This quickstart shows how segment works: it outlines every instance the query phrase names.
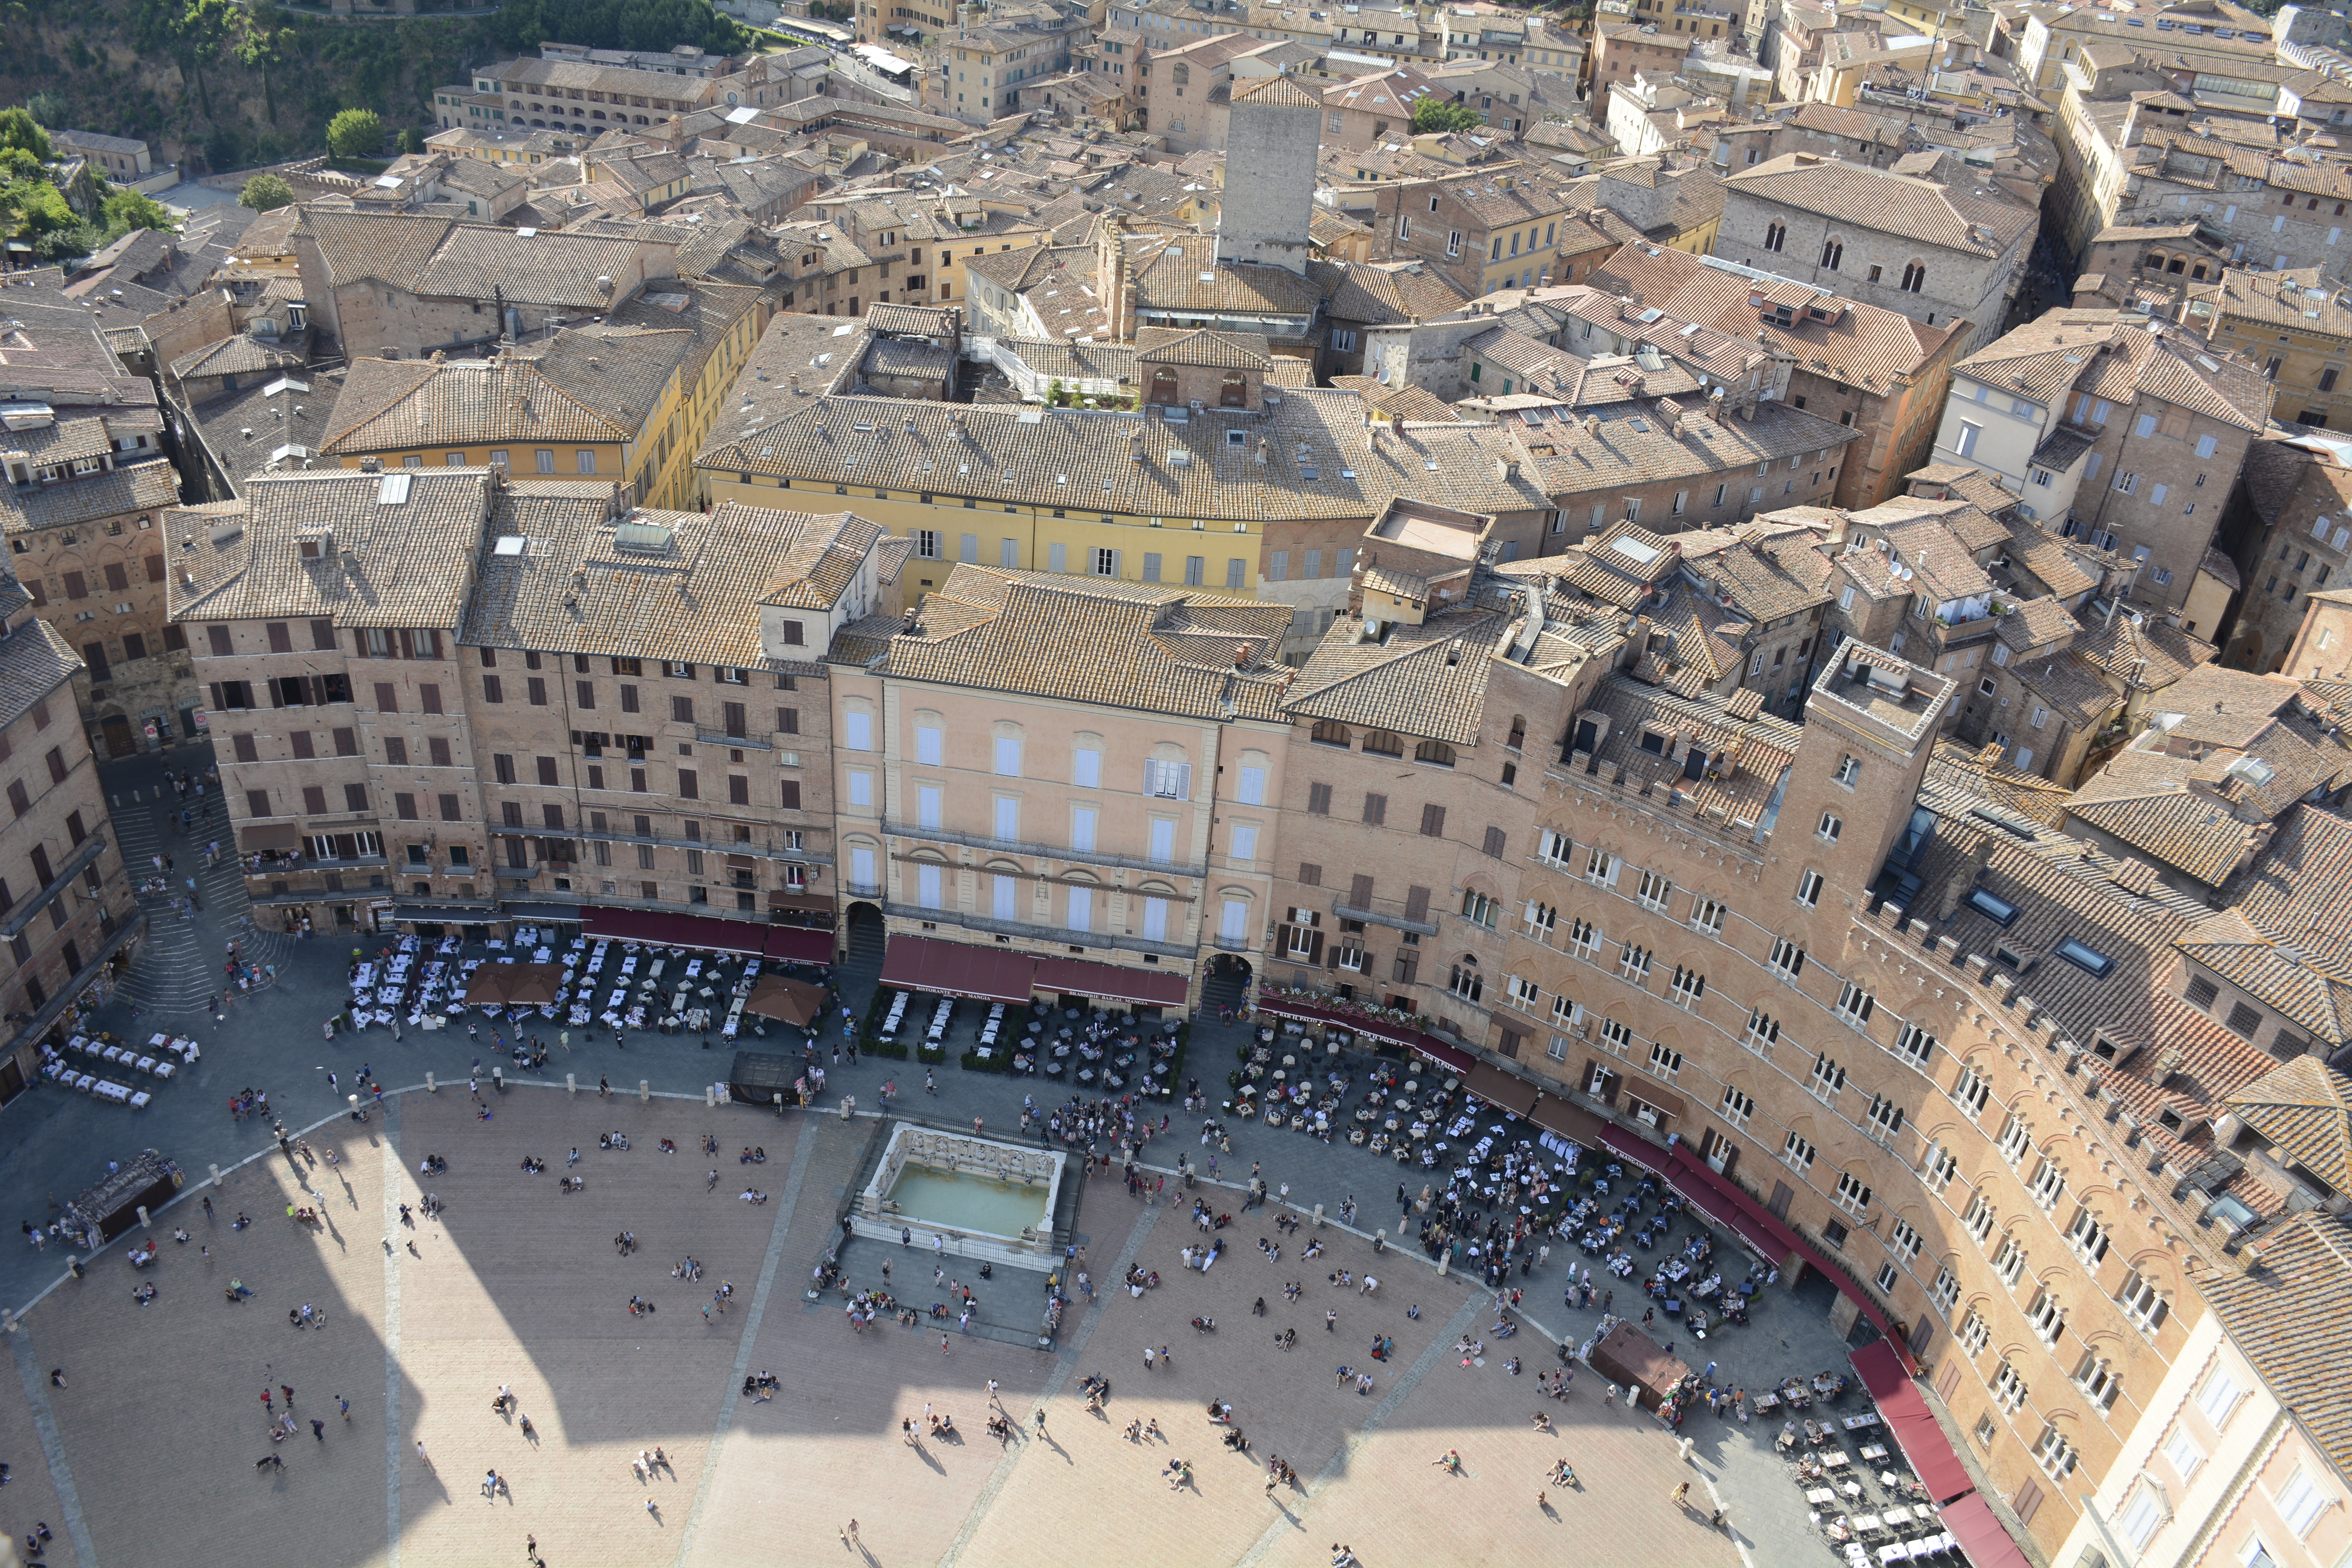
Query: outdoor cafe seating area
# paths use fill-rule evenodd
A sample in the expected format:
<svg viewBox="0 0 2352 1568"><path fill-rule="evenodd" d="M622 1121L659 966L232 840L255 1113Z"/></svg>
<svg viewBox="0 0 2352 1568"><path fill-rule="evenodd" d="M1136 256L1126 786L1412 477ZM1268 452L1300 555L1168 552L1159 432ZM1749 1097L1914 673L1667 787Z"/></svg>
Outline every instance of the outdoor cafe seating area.
<svg viewBox="0 0 2352 1568"><path fill-rule="evenodd" d="M1011 1073L1044 1077L1105 1092L1142 1092L1167 1097L1174 1093L1172 1066L1179 1051L1177 1019L1152 1020L1137 1012L1097 1007L973 1000L915 990L889 991L876 1023L876 1035L885 1042L897 1042L920 1029L919 1042L928 1049L945 1051L961 1020L969 1030L975 1059L988 1064L1002 1051Z"/></svg>
<svg viewBox="0 0 2352 1568"><path fill-rule="evenodd" d="M1774 1446L1787 1458L1790 1479L1803 1493L1811 1520L1832 1551L1858 1568L1915 1561L1962 1562L1955 1533L1946 1529L1926 1487L1911 1473L1899 1448L1889 1442L1885 1424L1864 1394L1861 1410L1842 1407L1848 1383L1842 1375L1822 1374L1810 1379L1793 1378L1750 1401L1757 1416L1785 1416Z"/></svg>
<svg viewBox="0 0 2352 1568"><path fill-rule="evenodd" d="M144 1047L120 1041L106 1034L69 1036L63 1050L44 1043L39 1071L43 1078L60 1086L134 1109L142 1109L152 1101L150 1091L105 1074L141 1075L165 1082L173 1077L182 1066L193 1064L202 1053L195 1040L157 1032Z"/></svg>
<svg viewBox="0 0 2352 1568"><path fill-rule="evenodd" d="M394 1025L431 1030L469 1021L511 1024L516 1059L530 1066L524 1032L541 1027L709 1034L733 1040L745 1027L764 1037L768 1019L807 1030L821 1019L826 995L821 968L760 956L524 926L509 938L491 938L471 956L457 937L401 936L390 950L352 967L351 1024L356 1028Z"/></svg>

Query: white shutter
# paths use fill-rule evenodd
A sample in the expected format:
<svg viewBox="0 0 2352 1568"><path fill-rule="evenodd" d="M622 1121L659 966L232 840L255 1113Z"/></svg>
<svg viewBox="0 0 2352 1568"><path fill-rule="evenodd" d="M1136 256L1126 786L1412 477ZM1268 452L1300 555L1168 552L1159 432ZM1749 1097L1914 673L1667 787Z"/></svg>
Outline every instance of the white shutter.
<svg viewBox="0 0 2352 1568"><path fill-rule="evenodd" d="M942 790L938 785L925 785L918 787L919 827L935 831L941 827Z"/></svg>
<svg viewBox="0 0 2352 1568"><path fill-rule="evenodd" d="M1073 781L1078 788L1099 788L1102 752L1095 749L1079 749L1074 752Z"/></svg>
<svg viewBox="0 0 2352 1568"><path fill-rule="evenodd" d="M994 918L1004 920L1017 919L1017 899L1018 879L1007 875L996 874L992 877L992 914Z"/></svg>
<svg viewBox="0 0 2352 1568"><path fill-rule="evenodd" d="M875 852L869 847L853 847L851 853L851 880L860 887L870 888L877 886Z"/></svg>
<svg viewBox="0 0 2352 1568"><path fill-rule="evenodd" d="M994 741L994 772L1000 776L1016 778L1021 777L1021 739L1013 737L1000 737Z"/></svg>
<svg viewBox="0 0 2352 1568"><path fill-rule="evenodd" d="M1079 931L1090 931L1092 927L1092 888L1074 886L1067 889L1066 925L1069 929Z"/></svg>
<svg viewBox="0 0 2352 1568"><path fill-rule="evenodd" d="M932 727L919 727L916 732L917 745L917 761L921 765L937 766L942 765L943 747L943 733L940 728Z"/></svg>
<svg viewBox="0 0 2352 1568"><path fill-rule="evenodd" d="M1112 577L1124 578L1123 549L1116 549L1111 550L1112 561Z"/></svg>
<svg viewBox="0 0 2352 1568"><path fill-rule="evenodd" d="M936 910L943 907L941 867L927 863L918 866L918 903L923 908Z"/></svg>
<svg viewBox="0 0 2352 1568"><path fill-rule="evenodd" d="M844 742L846 748L859 750L869 750L873 749L872 732L872 715L864 712L851 711L845 715Z"/></svg>
<svg viewBox="0 0 2352 1568"><path fill-rule="evenodd" d="M1238 941L1245 939L1248 923L1249 904L1245 900L1227 899L1223 902L1219 936L1225 939Z"/></svg>
<svg viewBox="0 0 2352 1568"><path fill-rule="evenodd" d="M1252 805L1264 805L1268 771L1264 768L1244 767L1240 769L1239 801Z"/></svg>
<svg viewBox="0 0 2352 1568"><path fill-rule="evenodd" d="M1150 822L1149 857L1154 863L1169 863L1172 862L1175 822L1168 819L1155 819Z"/></svg>
<svg viewBox="0 0 2352 1568"><path fill-rule="evenodd" d="M1143 926L1142 935L1147 940L1166 941L1168 924L1168 900L1156 897L1147 897L1144 902Z"/></svg>
<svg viewBox="0 0 2352 1568"><path fill-rule="evenodd" d="M1072 848L1080 852L1094 852L1096 844L1097 810L1090 807L1076 807L1073 811L1072 829Z"/></svg>

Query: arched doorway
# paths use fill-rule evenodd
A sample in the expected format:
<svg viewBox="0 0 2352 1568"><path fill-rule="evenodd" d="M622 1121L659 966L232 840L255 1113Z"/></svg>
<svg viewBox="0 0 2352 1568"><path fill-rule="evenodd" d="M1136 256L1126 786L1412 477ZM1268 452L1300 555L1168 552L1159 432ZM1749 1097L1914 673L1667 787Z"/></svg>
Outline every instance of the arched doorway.
<svg viewBox="0 0 2352 1568"><path fill-rule="evenodd" d="M1201 992L1201 1003L1203 1012L1213 1014L1221 1007L1238 1010L1248 1002L1254 970L1245 958L1234 954L1220 953L1213 956L1204 974Z"/></svg>

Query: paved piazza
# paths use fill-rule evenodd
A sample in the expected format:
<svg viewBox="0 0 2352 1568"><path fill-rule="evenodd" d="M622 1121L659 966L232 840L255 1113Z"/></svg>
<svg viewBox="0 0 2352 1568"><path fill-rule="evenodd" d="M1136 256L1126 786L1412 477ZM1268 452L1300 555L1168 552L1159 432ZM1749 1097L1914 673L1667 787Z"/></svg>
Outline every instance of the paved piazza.
<svg viewBox="0 0 2352 1568"><path fill-rule="evenodd" d="M1763 1426L1695 1416L1689 1462L1654 1418L1603 1406L1589 1368L1565 1403L1539 1399L1532 1377L1591 1333L1599 1312L1563 1307L1572 1250L1520 1278L1528 1332L1500 1343L1484 1297L1402 1249L1374 1260L1368 1233L1397 1230L1396 1186L1437 1175L1263 1125L1234 1124L1228 1183L1259 1161L1302 1210L1358 1200L1357 1228L1327 1227L1322 1258L1260 1256L1270 1217L1237 1217L1228 1252L1206 1276L1182 1269L1190 1202L1141 1203L1113 1176L1085 1181L1075 1228L1097 1281L1129 1256L1163 1277L1158 1291L1074 1305L1051 1352L1035 1349L1043 1277L1003 1268L979 1291L974 1333L848 1328L837 1293L812 1306L803 1295L876 1138L878 1090L895 1080L906 1109L945 1126L1013 1128L1026 1092L1050 1104L1068 1092L1052 1082L967 1072L875 1060L832 1068L826 1103L855 1093L857 1120L703 1105L730 1055L693 1036L572 1037L543 1072L477 1107L465 1079L492 1043L455 1030L320 1038L320 1020L341 1008L352 937L299 942L269 928L226 863L202 870L205 909L185 921L157 903L132 971L91 1022L127 1035L165 1029L201 1039L205 1056L139 1113L43 1086L0 1112L0 1221L37 1220L140 1147L158 1147L190 1173L182 1197L68 1281L58 1249L0 1248L0 1304L22 1314L7 1343L18 1376L0 1385L0 1525L18 1546L37 1520L52 1528L46 1563L115 1568L240 1563L260 1553L309 1565L515 1563L531 1534L551 1565L846 1562L1033 1565L1043 1552L1077 1562L1323 1566L1341 1542L1370 1568L1540 1561L1835 1568ZM1723 1384L1756 1387L1843 1363L1820 1298L1776 1290L1759 1301L1756 1325L1709 1343ZM164 830L152 758L108 766L115 823L132 861L198 849ZM938 1301L922 1252L860 1239L842 1254L849 1281ZM298 1167L226 1102L253 1086L321 1158ZM1246 1035L1197 1023L1185 1071L1219 1084ZM276 972L214 1014L224 942ZM362 1063L394 1089L367 1125L334 1115ZM871 997L879 952L856 944L837 977L857 1009ZM929 1405L955 1417L957 1439L905 1444L898 1423ZM1667 1501L1682 1479L1729 1509L1722 1532ZM1230 1402L1253 1453L1228 1452L1203 1415L1212 1396ZM1201 1146L1180 1115L1143 1157L1160 1168ZM1002 1446L984 1431L990 1378L1025 1435ZM1373 1300L1322 1282L1370 1266L1384 1283ZM290 1383L299 1430L274 1447L267 1431ZM1267 1496L1262 1461L1278 1451L1302 1482ZM763 1403L738 1394L743 1374L767 1370L782 1390ZM136 1274L122 1255L142 1235L160 1241L156 1265ZM1111 1379L1107 1413L1088 1415L1079 1380ZM1583 1481L1574 1491L1540 1484L1563 1453ZM1339 1363L1374 1373L1370 1396L1337 1385ZM629 1459L658 1445L670 1463L640 1482ZM1450 1353L1465 1329L1487 1342L1483 1366ZM327 1313L323 1329L292 1329L286 1312L309 1302ZM1192 1461L1192 1484L1171 1491L1160 1472L1172 1458ZM708 1324L698 1308L724 1281L732 1301ZM1156 1419L1167 1440L1131 1445L1122 1432ZM1238 1212L1240 1194L1203 1181L1199 1196ZM398 1222L428 1189L446 1212ZM1143 1346L1169 1346L1173 1367L1146 1372ZM558 1191L574 1145L584 1192ZM1365 1354L1374 1332L1397 1342L1389 1364ZM316 1230L285 1210L325 1198ZM618 1127L633 1150L602 1152L596 1134ZM516 1417L490 1409L502 1384L520 1400ZM509 1490L487 1500L480 1481L495 1467ZM687 1256L704 1267L698 1284L670 1274ZM1543 1437L1528 1422L1541 1405L1560 1429Z"/></svg>
<svg viewBox="0 0 2352 1568"><path fill-rule="evenodd" d="M95 1562L158 1567L232 1563L264 1542L299 1540L305 1564L512 1563L530 1532L551 1565L839 1562L848 1519L875 1563L1032 1564L1043 1540L1074 1562L1309 1564L1345 1541L1368 1565L1517 1560L1612 1540L1680 1563L1732 1563L1730 1540L1663 1502L1685 1469L1655 1423L1601 1407L1590 1373L1566 1404L1530 1393L1550 1346L1525 1333L1529 1375L1514 1379L1494 1343L1480 1367L1451 1354L1455 1336L1492 1322L1483 1296L1336 1229L1322 1258L1260 1256L1255 1214L1224 1233L1243 1240L1204 1275L1183 1269L1178 1251L1196 1236L1184 1204L1139 1204L1113 1178L1092 1181L1082 1211L1092 1271L1131 1257L1164 1281L1138 1300L1112 1290L1066 1325L1058 1354L947 1328L851 1330L835 1296L811 1307L803 1295L873 1130L869 1123L709 1111L697 1102L515 1087L483 1122L463 1083L400 1095L369 1125L331 1120L308 1134L317 1165L270 1155L226 1176L208 1220L192 1195L157 1219L158 1263L135 1274L116 1246L32 1311L11 1343L21 1376L0 1401L0 1443L13 1458L8 1522L51 1521L50 1563L82 1563L36 1423L53 1424ZM260 1392L291 1384L299 1431L273 1447ZM906 1443L898 1422L931 1406L955 1417L956 1438ZM1253 1454L1229 1452L1204 1415L1211 1396L1230 1401ZM990 1378L1025 1437L1003 1445L985 1433ZM1043 1277L1002 1268L981 1288L1000 1297L1040 1291ZM1384 1281L1376 1297L1329 1287L1330 1270L1373 1268ZM734 1392L744 1369L775 1373L783 1392L761 1404ZM1267 1495L1262 1458L1289 1458L1302 1485ZM1112 1380L1107 1411L1090 1415L1077 1382L1092 1373ZM925 1253L899 1249L898 1277L929 1293ZM1582 1490L1544 1488L1541 1475L1566 1453ZM697 1146L706 1130L722 1136L719 1190ZM641 1483L629 1460L658 1444L670 1463ZM1339 1362L1374 1373L1370 1396L1337 1383ZM323 1328L295 1330L285 1312L306 1302L326 1312ZM1160 1473L1172 1457L1192 1461L1192 1484L1172 1490ZM1157 1421L1165 1439L1133 1444L1121 1434L1130 1420ZM708 1324L698 1307L728 1281L733 1301ZM509 1385L533 1433L490 1404ZM574 1145L585 1191L557 1189ZM599 1131L626 1129L630 1152L599 1151ZM1363 1354L1374 1333L1397 1341L1385 1365ZM764 1166L736 1164L744 1138L766 1147ZM318 1228L285 1215L325 1195ZM1527 1418L1542 1403L1561 1432L1538 1435ZM430 1190L446 1210L398 1222ZM1168 1346L1172 1364L1146 1371L1144 1346ZM670 1274L688 1256L704 1265L698 1285ZM494 1467L510 1490L487 1500L480 1482ZM142 1278L161 1287L152 1306L131 1300ZM763 1207L737 1197L749 1180L772 1196ZM1279 1293L1285 1279L1307 1282L1296 1306ZM420 1176L426 1155L446 1158L446 1174ZM1459 1448L1460 1477L1430 1462ZM232 1279L257 1293L229 1304Z"/></svg>

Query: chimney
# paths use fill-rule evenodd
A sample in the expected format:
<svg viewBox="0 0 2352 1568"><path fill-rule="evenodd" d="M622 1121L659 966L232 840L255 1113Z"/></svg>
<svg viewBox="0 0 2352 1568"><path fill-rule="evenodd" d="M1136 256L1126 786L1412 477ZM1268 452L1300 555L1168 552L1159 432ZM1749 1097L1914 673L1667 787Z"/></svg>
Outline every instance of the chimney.
<svg viewBox="0 0 2352 1568"><path fill-rule="evenodd" d="M1847 510L1841 508L1836 510L1826 543L1833 549L1845 544L1850 531L1851 518Z"/></svg>

